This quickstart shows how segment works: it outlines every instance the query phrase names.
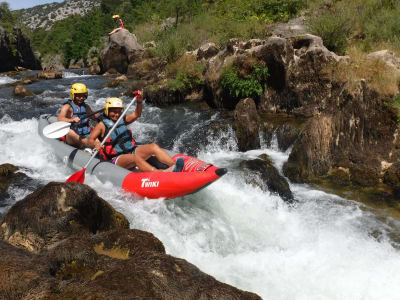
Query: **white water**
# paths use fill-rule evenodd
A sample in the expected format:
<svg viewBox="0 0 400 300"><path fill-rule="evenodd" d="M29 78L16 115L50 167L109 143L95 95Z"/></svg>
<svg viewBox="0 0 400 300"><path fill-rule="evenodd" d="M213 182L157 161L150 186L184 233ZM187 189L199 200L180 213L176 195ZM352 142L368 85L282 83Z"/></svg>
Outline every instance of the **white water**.
<svg viewBox="0 0 400 300"><path fill-rule="evenodd" d="M152 200L136 201L108 184L104 185L95 178L87 175L85 181L118 210L127 216L132 228L150 231L162 241L168 254L183 258L219 280L245 290L257 293L264 299L400 299L400 252L393 247L386 233L394 228L376 218L371 210L360 204L312 189L305 185L290 185L299 204L291 209L278 197L245 183L242 172L232 171L216 182L196 194L173 200ZM52 181L63 181L74 172L56 159L49 146L42 142L37 132L37 119L15 121L5 115L0 121L0 140L5 141L0 149L0 164L7 163L28 168L27 174L45 183ZM273 159L276 166L281 167L289 154L278 152L275 148L239 153L231 131L224 135L224 144L218 139L213 140L201 150L200 158L221 167L231 167L241 160L255 157L265 152ZM141 128L140 137L154 136L157 131L157 124L139 122L134 125L134 129ZM23 199L28 192L20 189L10 190L14 202ZM160 108L145 108L145 113L152 115L155 122L159 119ZM395 229L400 229L399 222L392 219ZM379 239L374 238L372 232L381 232ZM176 140L174 146L180 145L182 140Z"/></svg>
<svg viewBox="0 0 400 300"><path fill-rule="evenodd" d="M11 83L17 81L16 79L12 79L11 77L5 76L0 76L0 85L5 85L3 84Z"/></svg>

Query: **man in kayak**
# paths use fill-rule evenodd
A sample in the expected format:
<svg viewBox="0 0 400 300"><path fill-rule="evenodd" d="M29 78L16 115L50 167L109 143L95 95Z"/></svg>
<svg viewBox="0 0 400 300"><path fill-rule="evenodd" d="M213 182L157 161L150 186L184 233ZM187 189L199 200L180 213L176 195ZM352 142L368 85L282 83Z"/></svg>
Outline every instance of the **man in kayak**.
<svg viewBox="0 0 400 300"><path fill-rule="evenodd" d="M88 139L88 143L92 148L96 148L104 159L108 160L117 165L124 168L130 169L136 166L143 172L163 171L170 172L181 172L184 166L184 162L182 158L178 158L176 162L171 158L167 152L155 143L143 145L137 145L128 126L140 117L142 112L143 93L137 91L137 105L135 111L125 116L116 127L102 147L95 143L96 139L101 139L105 137L110 129L111 129L122 113L124 106L123 101L118 98L107 98L103 113L99 117L100 122L95 126ZM165 170L160 170L155 168L145 161L153 155L160 161L170 167Z"/></svg>
<svg viewBox="0 0 400 300"><path fill-rule="evenodd" d="M71 145L77 147L77 148L88 147L87 140L90 134L89 120L86 116L92 113L92 109L85 102L88 95L88 91L86 85L81 83L76 83L71 86L70 92L71 100L65 101L58 116L58 121L70 122L73 123L70 130L66 136L66 142ZM96 119L96 116L91 117ZM98 140L97 142L99 145L100 143Z"/></svg>
<svg viewBox="0 0 400 300"><path fill-rule="evenodd" d="M124 25L123 21L122 20L119 15L113 15L113 17L112 17L115 22L117 26L117 28L116 28L109 33L109 35L111 35L116 32L120 30L125 28Z"/></svg>

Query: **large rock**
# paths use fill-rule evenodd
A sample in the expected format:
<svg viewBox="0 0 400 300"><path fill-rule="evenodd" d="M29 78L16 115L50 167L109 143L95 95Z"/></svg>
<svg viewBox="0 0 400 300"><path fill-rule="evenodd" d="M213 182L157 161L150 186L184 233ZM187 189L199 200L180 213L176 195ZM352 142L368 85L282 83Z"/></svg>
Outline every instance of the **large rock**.
<svg viewBox="0 0 400 300"><path fill-rule="evenodd" d="M135 62L140 61L143 55L144 49L137 41L136 36L125 29L121 29L110 36L110 40L100 54L102 66L102 71L105 72L112 68L116 69L120 73L126 74L128 69L128 65Z"/></svg>
<svg viewBox="0 0 400 300"><path fill-rule="evenodd" d="M15 96L20 97L32 96L33 94L33 93L21 85L16 85L13 92Z"/></svg>
<svg viewBox="0 0 400 300"><path fill-rule="evenodd" d="M0 222L0 239L6 240L12 245L26 249L30 251L37 251L43 248L46 248L74 234L86 234L99 232L117 228L128 228L128 223L126 218L117 212L106 202L97 196L93 190L84 185L76 183L61 184L59 183L49 183L49 184L26 197L25 199L18 202L12 207Z"/></svg>
<svg viewBox="0 0 400 300"><path fill-rule="evenodd" d="M252 98L247 98L240 101L237 105L234 114L234 129L237 137L238 143L238 147L240 151L246 151L260 148L259 129L259 118L256 107L254 102Z"/></svg>
<svg viewBox="0 0 400 300"><path fill-rule="evenodd" d="M247 172L246 181L253 184L257 185L264 191L268 190L273 193L277 193L283 200L289 203L294 203L294 198L288 183L284 177L280 175L278 170L274 167L271 160L267 155L263 154L259 158L251 160L244 161L240 163L240 167L245 169ZM261 183L257 182L257 181L254 177L254 173L258 175L261 180Z"/></svg>
<svg viewBox="0 0 400 300"><path fill-rule="evenodd" d="M29 69L33 69L37 70L42 68L38 60L35 56L30 45L30 40L23 35L21 29L17 27L14 28L12 33L7 33L3 27L0 27L0 72L4 72L18 68L16 67L21 67Z"/></svg>
<svg viewBox="0 0 400 300"><path fill-rule="evenodd" d="M0 222L0 299L133 299L215 299L262 299L255 294L243 291L218 281L202 272L198 268L186 261L166 254L163 244L153 234L138 230L128 229L128 223L124 216L118 213L89 187L78 183L49 183L13 206Z"/></svg>

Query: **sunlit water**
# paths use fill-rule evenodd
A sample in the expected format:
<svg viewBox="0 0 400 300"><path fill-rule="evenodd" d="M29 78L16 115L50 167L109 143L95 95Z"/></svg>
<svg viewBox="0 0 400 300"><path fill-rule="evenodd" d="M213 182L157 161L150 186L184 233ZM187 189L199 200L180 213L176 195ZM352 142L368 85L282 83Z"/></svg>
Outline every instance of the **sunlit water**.
<svg viewBox="0 0 400 300"><path fill-rule="evenodd" d="M389 239L389 233L400 230L399 221L391 218L378 218L372 209L353 201L312 189L305 185L290 185L298 204L290 208L278 197L246 183L244 175L238 167L240 161L253 158L265 152L272 158L276 167L280 170L290 154L280 152L274 143L268 148L263 142L263 149L242 153L238 152L232 129L217 136L208 136L207 126L219 118L218 113L207 112L191 107L157 108L145 103L143 116L131 126L138 141L155 141L168 149L196 154L199 158L230 170L222 179L195 194L172 200L136 200L109 184L102 184L94 177L87 174L85 182L129 219L131 227L151 232L162 241L168 254L185 259L219 280L244 290L255 292L265 299L400 299L400 253L395 242ZM53 181L63 181L74 172L57 160L50 147L41 140L37 132L38 116L42 113L56 113L64 99L69 97L69 86L76 81L88 84L89 92L88 104L94 109L99 109L107 97L118 95L121 90L102 88L107 79L97 76L86 76L67 71L62 80L44 81L25 87L35 92L36 96L20 100L13 98L11 89L1 83L13 82L12 78L0 77L0 137L3 142L0 148L0 163L10 163L20 167L33 181L26 186L10 188L6 199L0 203L0 214L4 214L13 203L22 199L40 185ZM124 97L126 103L130 100Z"/></svg>

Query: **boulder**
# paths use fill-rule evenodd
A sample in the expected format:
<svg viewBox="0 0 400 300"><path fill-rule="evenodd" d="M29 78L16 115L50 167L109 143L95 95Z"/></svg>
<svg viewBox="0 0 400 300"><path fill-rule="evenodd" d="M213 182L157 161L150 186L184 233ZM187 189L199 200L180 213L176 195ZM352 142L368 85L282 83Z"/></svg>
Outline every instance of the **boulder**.
<svg viewBox="0 0 400 300"><path fill-rule="evenodd" d="M97 196L96 192L86 185L75 183L50 183L15 204L0 221L0 299L131 299L133 294L138 299L240 299L257 300L261 298L255 294L243 291L218 281L183 259L173 257L166 254L163 244L153 234L139 230L128 229L129 224L124 216L118 213L105 201Z"/></svg>
<svg viewBox="0 0 400 300"><path fill-rule="evenodd" d="M13 92L15 96L20 97L32 96L33 94L33 93L21 85L16 85Z"/></svg>
<svg viewBox="0 0 400 300"><path fill-rule="evenodd" d="M12 32L8 32L2 27L0 27L0 72L5 72L20 67L28 69L32 69L36 70L41 69L40 63L34 54L30 45L30 40L22 34L21 28L15 27Z"/></svg>
<svg viewBox="0 0 400 300"><path fill-rule="evenodd" d="M366 58L370 60L378 60L383 62L390 68L395 72L400 72L400 60L396 55L395 53L389 50L381 50L379 51L373 52L369 54L368 54Z"/></svg>
<svg viewBox="0 0 400 300"><path fill-rule="evenodd" d="M100 54L102 67L102 71L105 72L112 68L116 69L119 73L126 74L128 69L128 65L135 62L140 61L143 55L144 49L137 41L136 36L125 29L121 29L110 36L110 40Z"/></svg>
<svg viewBox="0 0 400 300"><path fill-rule="evenodd" d="M92 64L92 66L91 64L88 70L88 73L92 75L97 75L101 73L101 68L100 66L96 64Z"/></svg>
<svg viewBox="0 0 400 300"><path fill-rule="evenodd" d="M256 107L254 102L252 98L247 98L240 101L237 105L234 114L234 122L233 126L235 131L238 142L238 147L240 151L246 151L260 148L259 129L259 118Z"/></svg>
<svg viewBox="0 0 400 300"><path fill-rule="evenodd" d="M246 170L246 182L259 186L264 192L268 190L273 193L277 193L283 200L289 203L293 203L294 198L287 181L284 177L280 175L278 170L274 167L271 160L266 154L262 154L259 158L251 160L244 161L240 163L240 167ZM259 178L255 178L254 174L258 174ZM260 178L261 182L258 181Z"/></svg>
<svg viewBox="0 0 400 300"><path fill-rule="evenodd" d="M45 70L40 72L39 72L37 76L39 79L43 79L47 80L52 79L59 79L63 77L63 73L59 71L54 71L48 70L50 71Z"/></svg>
<svg viewBox="0 0 400 300"><path fill-rule="evenodd" d="M128 228L129 224L125 217L116 211L106 202L97 196L96 192L84 185L76 183L49 183L15 204L7 213L0 222L0 239L4 240L15 246L34 252L52 245L74 234L92 234L117 228Z"/></svg>

